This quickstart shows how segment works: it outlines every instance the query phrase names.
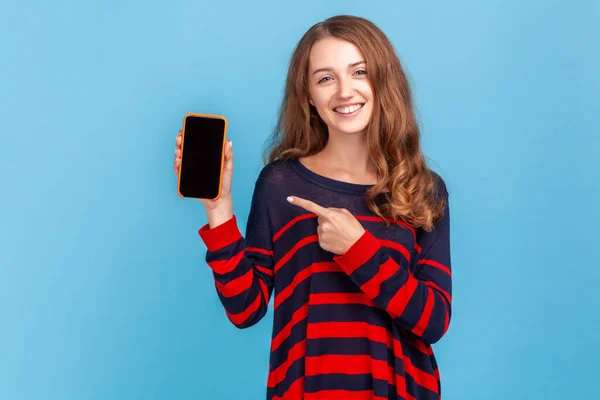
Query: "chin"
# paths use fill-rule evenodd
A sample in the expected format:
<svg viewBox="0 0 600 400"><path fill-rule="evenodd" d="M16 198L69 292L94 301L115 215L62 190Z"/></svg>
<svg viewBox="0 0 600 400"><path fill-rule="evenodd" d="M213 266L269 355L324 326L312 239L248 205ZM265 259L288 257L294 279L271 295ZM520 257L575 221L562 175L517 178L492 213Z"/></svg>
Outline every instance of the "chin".
<svg viewBox="0 0 600 400"><path fill-rule="evenodd" d="M361 129L345 130L339 130L340 133L348 135L354 135L365 134L366 132L366 125L365 127Z"/></svg>
<svg viewBox="0 0 600 400"><path fill-rule="evenodd" d="M339 132L341 134L350 135L354 135L366 133L366 128L367 130L368 123L363 123L361 124L343 125L341 126L337 124L333 124L329 126L329 131Z"/></svg>

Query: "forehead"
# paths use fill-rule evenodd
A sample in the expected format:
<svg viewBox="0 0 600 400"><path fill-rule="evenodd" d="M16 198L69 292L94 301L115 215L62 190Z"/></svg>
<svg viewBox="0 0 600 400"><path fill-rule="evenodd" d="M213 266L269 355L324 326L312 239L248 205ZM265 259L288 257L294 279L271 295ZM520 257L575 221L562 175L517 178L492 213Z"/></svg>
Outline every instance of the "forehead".
<svg viewBox="0 0 600 400"><path fill-rule="evenodd" d="M330 67L337 69L346 69L348 65L365 59L357 46L347 41L338 38L328 37L314 43L311 49L309 57L309 70L320 68Z"/></svg>

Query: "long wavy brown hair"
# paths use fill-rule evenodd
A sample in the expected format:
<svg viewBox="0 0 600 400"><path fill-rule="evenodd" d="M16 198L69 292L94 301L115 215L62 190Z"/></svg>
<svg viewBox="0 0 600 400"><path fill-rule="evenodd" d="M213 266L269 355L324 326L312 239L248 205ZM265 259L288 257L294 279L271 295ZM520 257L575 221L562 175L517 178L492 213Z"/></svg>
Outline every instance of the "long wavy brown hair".
<svg viewBox="0 0 600 400"><path fill-rule="evenodd" d="M364 55L367 73L374 95L373 112L367 128L368 151L378 171L378 182L365 194L365 201L372 212L385 220L402 220L413 227L430 231L444 213L445 197L440 195L438 176L428 168L420 146L420 133L414 112L411 90L400 61L389 39L375 24L361 17L343 15L329 18L312 26L299 41L292 55L286 80L283 98L276 127L265 149L264 162L269 163L277 159L285 160L316 154L324 148L328 139L328 129L318 114L316 108L309 103L308 69L310 51L314 43L326 37L335 37L353 43Z"/></svg>

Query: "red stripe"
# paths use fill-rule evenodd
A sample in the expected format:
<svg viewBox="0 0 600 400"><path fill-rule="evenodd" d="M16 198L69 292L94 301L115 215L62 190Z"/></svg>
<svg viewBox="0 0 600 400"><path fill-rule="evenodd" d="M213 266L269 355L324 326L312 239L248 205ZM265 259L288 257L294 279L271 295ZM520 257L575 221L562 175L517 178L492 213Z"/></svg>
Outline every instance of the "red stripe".
<svg viewBox="0 0 600 400"><path fill-rule="evenodd" d="M319 263L314 263L297 273L291 283L277 294L274 301L274 307L275 309L284 301L291 296L293 292L298 285L309 277L314 273L331 272L344 272L335 262L321 262Z"/></svg>
<svg viewBox="0 0 600 400"><path fill-rule="evenodd" d="M416 239L416 230L411 226L405 222L400 220L387 220L393 223L395 223L404 227L410 230L413 236L414 243L414 247L417 252L417 253L421 253L421 248L417 242ZM359 220L377 222L383 222L384 220L383 219L379 217L365 216L357 216L356 219Z"/></svg>
<svg viewBox="0 0 600 400"><path fill-rule="evenodd" d="M308 312L308 304L305 304L293 314L291 319L280 331L273 339L271 345L271 352L275 351L281 344L291 333L292 328L299 322L307 318Z"/></svg>
<svg viewBox="0 0 600 400"><path fill-rule="evenodd" d="M451 270L442 264L438 262L432 260L424 259L420 259L417 264L423 264L431 266L439 269L443 271L449 275L452 276L452 274Z"/></svg>
<svg viewBox="0 0 600 400"><path fill-rule="evenodd" d="M296 217L290 221L277 232L273 237L273 242L274 242L280 238L283 234L295 224L300 221L306 219L312 218L316 218L316 214L305 214L297 217Z"/></svg>
<svg viewBox="0 0 600 400"><path fill-rule="evenodd" d="M274 396L272 400L295 400L303 398L304 392L304 377L300 377L290 385L289 389L281 396Z"/></svg>
<svg viewBox="0 0 600 400"><path fill-rule="evenodd" d="M343 272L339 265L334 262L318 262L320 263L315 263L311 265L313 274L315 273L334 272Z"/></svg>
<svg viewBox="0 0 600 400"><path fill-rule="evenodd" d="M309 323L307 329L307 339L338 338L366 338L372 341L390 345L393 338L392 333L383 327L372 325L366 322L320 322L318 323Z"/></svg>
<svg viewBox="0 0 600 400"><path fill-rule="evenodd" d="M252 269L241 276L230 281L224 284L216 281L216 286L218 291L225 297L229 298L237 295L247 290L251 287L254 277L254 273Z"/></svg>
<svg viewBox="0 0 600 400"><path fill-rule="evenodd" d="M221 275L230 272L234 270L244 257L244 252L242 251L229 259L225 260L220 260L208 262L209 267L216 273Z"/></svg>
<svg viewBox="0 0 600 400"><path fill-rule="evenodd" d="M424 371L419 369L413 365L409 357L405 356L402 351L402 345L398 340L394 338L393 341L393 347L394 355L399 358L403 360L404 370L407 375L410 375L417 384L426 388L438 394L438 384L437 380L435 376Z"/></svg>
<svg viewBox="0 0 600 400"><path fill-rule="evenodd" d="M381 246L378 240L368 231L364 231L361 237L342 255L338 255L334 256L334 260L342 267L345 272L349 275L369 261L377 252Z"/></svg>
<svg viewBox="0 0 600 400"><path fill-rule="evenodd" d="M322 390L314 393L306 393L302 398L306 400L329 400L333 399L354 400L388 400L384 397L375 396L373 390L359 391L335 390Z"/></svg>
<svg viewBox="0 0 600 400"><path fill-rule="evenodd" d="M437 393L438 389L436 377L428 373L413 366L411 360L403 354L401 343L396 339L392 335L387 329L364 322L324 322L320 323L309 323L307 329L307 339L336 338L366 338L372 341L386 344L390 348L392 348L395 356L403 362L406 373L412 377L416 383L424 387ZM397 393L404 396L406 392L405 385L402 387L403 380L400 376L396 376ZM426 354L431 355L432 353L425 352Z"/></svg>
<svg viewBox="0 0 600 400"><path fill-rule="evenodd" d="M405 222L400 220L393 220L393 222L399 225L403 226L411 231L416 241L416 230L411 226Z"/></svg>
<svg viewBox="0 0 600 400"><path fill-rule="evenodd" d="M313 213L301 215L296 217L290 221L277 232L273 237L273 243L277 240L288 230L299 221L312 218L317 218L317 215ZM414 247L417 252L421 254L421 248L416 241L416 230L411 226L405 222L400 220L386 220L388 221L402 226L410 230L413 236L414 242ZM361 216L359 215L354 217L360 221L383 222L385 221L379 217L367 216Z"/></svg>
<svg viewBox="0 0 600 400"><path fill-rule="evenodd" d="M425 343L421 340L417 338L411 337L404 337L406 343L426 355L431 356L433 355L433 351L430 345L425 345Z"/></svg>
<svg viewBox="0 0 600 400"><path fill-rule="evenodd" d="M449 326L450 318L449 306L447 302L451 304L452 300L448 292L445 291L438 286L434 283L433 282L423 281L427 286L434 288L449 297L445 298L442 296L442 301L446 312L445 313L444 326L443 333L445 334L447 331Z"/></svg>
<svg viewBox="0 0 600 400"><path fill-rule="evenodd" d="M312 305L335 304L361 304L366 305L372 307L377 307L364 293L323 293L321 294L310 294L309 299L309 304Z"/></svg>
<svg viewBox="0 0 600 400"><path fill-rule="evenodd" d="M276 273L300 248L306 245L311 243L318 242L318 235L311 235L313 236L306 237L301 240L287 253L280 259L277 263L274 268L274 272Z"/></svg>
<svg viewBox="0 0 600 400"><path fill-rule="evenodd" d="M397 394L404 398L407 398L408 392L407 393L406 381L405 377L396 374L396 390ZM402 345L398 340L394 340L392 336L391 345L387 345L393 350L394 356L401 360L404 365L404 356L403 352Z"/></svg>
<svg viewBox="0 0 600 400"><path fill-rule="evenodd" d="M302 340L296 344L289 350L287 359L279 366L268 374L268 387L271 388L275 387L278 384L285 379L287 371L293 362L305 356L306 352L306 341Z"/></svg>
<svg viewBox="0 0 600 400"><path fill-rule="evenodd" d="M386 309L392 316L397 317L401 316L405 309L408 303L412 297L418 285L418 281L410 274L406 282L396 293L389 302Z"/></svg>
<svg viewBox="0 0 600 400"><path fill-rule="evenodd" d="M407 375L410 375L417 384L437 394L439 390L438 382L435 376L424 371L419 369L413 365L411 359L403 355L402 356L405 371ZM393 340L396 341L396 339Z"/></svg>
<svg viewBox="0 0 600 400"><path fill-rule="evenodd" d="M273 242L280 238L282 234L289 229L298 222L302 220L311 218L315 218L318 216L314 213L301 215L296 217L290 221L276 233L273 237ZM395 223L404 227L410 230L416 242L416 230L405 222L400 220L386 220L392 223ZM381 222L385 221L379 217L355 215L355 218L360 221Z"/></svg>
<svg viewBox="0 0 600 400"><path fill-rule="evenodd" d="M236 314L232 314L226 311L229 318L234 324L239 325L246 321L251 315L259 309L261 302L261 297L259 292L255 299L253 302L247 309L240 313Z"/></svg>
<svg viewBox="0 0 600 400"><path fill-rule="evenodd" d="M271 277L273 276L273 271L274 270L270 269L257 265L253 266L259 271Z"/></svg>
<svg viewBox="0 0 600 400"><path fill-rule="evenodd" d="M391 385L395 385L397 394L408 399L415 399L406 392L406 387L405 378L396 374L393 367L389 365L386 361L376 360L367 355L326 355L314 357L306 357L306 376L316 376L324 374L343 374L347 375L370 374L376 379L387 381ZM327 400L334 399L363 399L367 400L378 399L388 399L381 397L376 397L372 390L362 391L331 390L305 394L305 399L323 399Z"/></svg>
<svg viewBox="0 0 600 400"><path fill-rule="evenodd" d="M390 220L385 220L379 217L375 216L355 216L356 219L360 221L380 222L386 222L384 221L393 222Z"/></svg>
<svg viewBox="0 0 600 400"><path fill-rule="evenodd" d="M246 247L246 252L252 252L264 254L269 256L273 256L274 254L274 252L273 251L255 247Z"/></svg>
<svg viewBox="0 0 600 400"><path fill-rule="evenodd" d="M380 288L381 284L395 273L399 268L398 264L390 257L387 261L380 265L379 270L371 279L361 286L361 290L371 298L373 299L378 296L380 292Z"/></svg>
<svg viewBox="0 0 600 400"><path fill-rule="evenodd" d="M224 248L243 238L239 230L237 224L236 216L234 215L227 221L222 224L211 229L210 228L209 224L206 224L197 231L205 243L209 251L214 252Z"/></svg>
<svg viewBox="0 0 600 400"><path fill-rule="evenodd" d="M305 268L295 275L293 281L286 287L277 294L274 301L274 309L277 309L281 303L291 296L296 287L302 282L311 276L311 266Z"/></svg>
<svg viewBox="0 0 600 400"><path fill-rule="evenodd" d="M326 374L345 374L349 375L370 374L376 379L387 381L391 384L395 384L394 379L394 370L392 366L388 365L388 361L377 360L368 355L320 355L322 356L306 357L305 372L307 376L314 376Z"/></svg>
<svg viewBox="0 0 600 400"><path fill-rule="evenodd" d="M398 243L391 241L387 240L379 239L379 241L381 245L398 251L402 253L407 260L410 261L410 254L408 250L405 247Z"/></svg>
<svg viewBox="0 0 600 400"><path fill-rule="evenodd" d="M424 332L428 325L430 319L434 304L434 297L435 295L429 287L427 293L427 298L425 306L420 318L418 322L415 326L412 331L416 336L422 336Z"/></svg>
<svg viewBox="0 0 600 400"><path fill-rule="evenodd" d="M268 289L265 283L261 280L259 280L260 285L264 300L265 300L265 304L268 304L269 302L269 294Z"/></svg>
<svg viewBox="0 0 600 400"><path fill-rule="evenodd" d="M423 280L422 282L426 284L426 285L439 291L445 295L447 300L450 304L452 303L452 299L449 293L443 289L433 282Z"/></svg>
<svg viewBox="0 0 600 400"><path fill-rule="evenodd" d="M395 223L404 227L410 230L416 240L416 232L414 228L405 222L401 220L382 219L382 218L374 216L357 216L356 219L360 220L376 222L388 222Z"/></svg>

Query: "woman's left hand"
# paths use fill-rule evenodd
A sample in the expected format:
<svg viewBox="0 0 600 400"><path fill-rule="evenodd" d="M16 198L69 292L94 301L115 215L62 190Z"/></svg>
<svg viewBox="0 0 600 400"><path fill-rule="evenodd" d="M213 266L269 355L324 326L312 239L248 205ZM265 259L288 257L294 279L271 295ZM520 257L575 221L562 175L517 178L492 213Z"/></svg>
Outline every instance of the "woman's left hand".
<svg viewBox="0 0 600 400"><path fill-rule="evenodd" d="M348 251L362 236L366 232L360 223L347 209L331 208L325 208L311 201L294 196L291 196L286 199L291 203L317 215L318 219L318 231L319 243L322 248L337 255L342 255Z"/></svg>

